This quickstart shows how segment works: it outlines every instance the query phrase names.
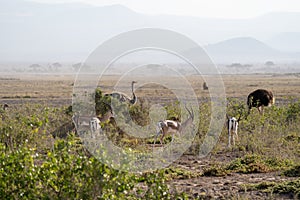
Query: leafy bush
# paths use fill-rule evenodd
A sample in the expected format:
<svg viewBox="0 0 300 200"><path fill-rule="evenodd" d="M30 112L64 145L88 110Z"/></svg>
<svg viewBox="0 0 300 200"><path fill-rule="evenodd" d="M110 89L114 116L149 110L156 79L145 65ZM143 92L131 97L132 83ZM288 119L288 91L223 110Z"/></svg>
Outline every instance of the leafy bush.
<svg viewBox="0 0 300 200"><path fill-rule="evenodd" d="M268 158L264 157L254 154L251 154L247 155L242 158L238 158L231 162L226 168L228 170L241 173L261 173L279 170L280 169L285 169L293 164L293 162L289 160L283 160L275 158Z"/></svg>
<svg viewBox="0 0 300 200"><path fill-rule="evenodd" d="M285 181L280 183L268 182L261 182L263 183L244 185L244 188L245 186L247 190L262 190L263 192L275 194L282 194L292 196L289 198L294 199L299 199L300 195L300 179L296 179L296 180L289 181Z"/></svg>
<svg viewBox="0 0 300 200"><path fill-rule="evenodd" d="M161 170L163 171L165 176L168 180L175 179L188 179L198 177L202 174L194 172L188 170L176 167L171 167Z"/></svg>
<svg viewBox="0 0 300 200"><path fill-rule="evenodd" d="M103 95L101 90L99 89L101 88L97 88L95 91L95 108L96 114L97 116L102 115L110 110L111 100L112 99L108 96L105 96Z"/></svg>
<svg viewBox="0 0 300 200"><path fill-rule="evenodd" d="M176 120L174 121L179 121L181 118L181 113L180 102L176 101L177 102L174 102L165 106L165 108L167 112L167 119Z"/></svg>
<svg viewBox="0 0 300 200"><path fill-rule="evenodd" d="M142 198L153 199L172 199L185 195L177 193L171 193L166 181L164 169L153 172L144 174L133 174L120 171L110 168L93 157L86 151L80 139L74 135L70 135L63 140L59 139L54 140L49 133L61 125L61 121L70 120L70 110L63 108L49 108L42 105L24 105L23 107L12 110L0 124L0 196L4 199L138 199Z"/></svg>
<svg viewBox="0 0 300 200"><path fill-rule="evenodd" d="M292 168L287 170L283 172L284 175L290 177L300 177L300 165L297 165L293 167Z"/></svg>
<svg viewBox="0 0 300 200"><path fill-rule="evenodd" d="M129 111L130 115L132 119L136 124L140 126L144 126L148 125L150 121L149 114L149 109L145 109L143 106L143 104L138 104L133 106L132 106Z"/></svg>
<svg viewBox="0 0 300 200"><path fill-rule="evenodd" d="M175 195L181 194L170 194L169 188L165 182L165 170L160 170L155 172L138 175L112 169L98 161L94 157L90 157L85 154L79 140L71 136L67 140L57 140L52 151L48 151L47 155L41 155L37 154L35 149L21 148L16 151L8 151L5 146L1 143L0 165L1 169L0 178L0 194L2 198L9 199L70 199L136 199L140 197L148 199L173 199ZM147 187L139 187L137 183L144 183Z"/></svg>
<svg viewBox="0 0 300 200"><path fill-rule="evenodd" d="M223 165L219 164L215 164L215 165L209 167L205 169L204 168L203 176L214 176L218 177L225 176L229 173L229 169L228 171Z"/></svg>
<svg viewBox="0 0 300 200"><path fill-rule="evenodd" d="M294 197L299 199L300 197L300 179L295 179L297 180L288 181L274 185L273 187L268 188L268 190L274 193L285 194L293 194Z"/></svg>
<svg viewBox="0 0 300 200"><path fill-rule="evenodd" d="M0 194L1 198L6 199L35 199L39 197L41 193L41 185L38 178L38 169L34 163L34 149L29 149L25 147L20 148L16 151L8 152L4 144L0 143Z"/></svg>
<svg viewBox="0 0 300 200"><path fill-rule="evenodd" d="M300 101L297 102L293 103L292 103L288 105L287 112L286 120L290 122L298 119L300 115Z"/></svg>

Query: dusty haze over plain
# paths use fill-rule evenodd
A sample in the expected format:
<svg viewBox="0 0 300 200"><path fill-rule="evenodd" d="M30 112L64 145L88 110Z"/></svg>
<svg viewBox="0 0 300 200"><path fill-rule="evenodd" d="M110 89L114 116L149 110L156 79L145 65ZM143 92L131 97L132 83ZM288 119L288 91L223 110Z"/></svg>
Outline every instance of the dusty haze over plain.
<svg viewBox="0 0 300 200"><path fill-rule="evenodd" d="M1 28L0 39L0 63L21 62L70 62L74 63L84 61L91 52L104 41L118 34L135 29L148 27L169 29L185 35L203 46L216 63L253 62L263 62L267 60L272 60L276 62L299 63L300 57L300 26L299 22L300 16L300 3L294 0L284 1L239 1L235 0L225 1L171 1L167 0L162 2L154 1L129 1L65 0L58 0L54 1L44 0L27 1L23 0L1 0L0 5L0 24Z"/></svg>

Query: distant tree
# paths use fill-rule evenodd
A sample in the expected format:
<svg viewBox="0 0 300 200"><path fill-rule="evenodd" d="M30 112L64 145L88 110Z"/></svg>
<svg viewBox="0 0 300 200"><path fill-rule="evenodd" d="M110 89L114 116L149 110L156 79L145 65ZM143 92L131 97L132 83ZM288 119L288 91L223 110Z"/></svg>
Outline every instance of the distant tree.
<svg viewBox="0 0 300 200"><path fill-rule="evenodd" d="M73 64L72 67L75 72L78 72L80 70L86 72L93 70L92 69L92 67L85 64L79 63L75 63L77 64Z"/></svg>
<svg viewBox="0 0 300 200"><path fill-rule="evenodd" d="M227 65L227 67L238 68L244 67L243 66L243 65L239 63L232 63L231 65Z"/></svg>
<svg viewBox="0 0 300 200"><path fill-rule="evenodd" d="M12 68L12 71L17 72L25 72L27 70L23 68Z"/></svg>
<svg viewBox="0 0 300 200"><path fill-rule="evenodd" d="M236 68L245 68L243 69L248 68L252 67L252 65L250 64L244 64L244 65L240 63L232 63L231 65L227 65L227 67Z"/></svg>
<svg viewBox="0 0 300 200"><path fill-rule="evenodd" d="M159 70L159 67L161 66L153 64L149 64L145 67L148 69L154 71Z"/></svg>
<svg viewBox="0 0 300 200"><path fill-rule="evenodd" d="M58 70L63 67L62 66L60 63L56 62L52 64L52 69L55 71L60 71Z"/></svg>
<svg viewBox="0 0 300 200"><path fill-rule="evenodd" d="M254 65L248 64L244 64L243 67L248 68L252 67Z"/></svg>
<svg viewBox="0 0 300 200"><path fill-rule="evenodd" d="M48 71L53 71L52 66L53 65L49 64L48 64L47 68L48 66Z"/></svg>
<svg viewBox="0 0 300 200"><path fill-rule="evenodd" d="M37 72L41 71L42 67L41 65L37 64L33 64L28 67L32 70L29 71Z"/></svg>
<svg viewBox="0 0 300 200"><path fill-rule="evenodd" d="M77 63L72 65L73 70L77 72L80 68L82 64L83 63Z"/></svg>
<svg viewBox="0 0 300 200"><path fill-rule="evenodd" d="M269 66L268 67L276 65L273 63L275 62L269 61L268 60L265 64L265 66Z"/></svg>

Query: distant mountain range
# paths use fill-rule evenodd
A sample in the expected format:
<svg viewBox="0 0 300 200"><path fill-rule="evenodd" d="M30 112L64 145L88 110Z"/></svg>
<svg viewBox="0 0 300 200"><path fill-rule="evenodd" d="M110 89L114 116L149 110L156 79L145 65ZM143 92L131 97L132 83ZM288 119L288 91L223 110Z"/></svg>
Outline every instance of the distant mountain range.
<svg viewBox="0 0 300 200"><path fill-rule="evenodd" d="M257 62L265 62L269 60L283 62L300 61L300 53L288 51L288 52L275 49L264 43L253 38L249 37L239 37L220 42L212 45L208 45L204 47L213 60L220 63L241 62L246 62L250 63Z"/></svg>
<svg viewBox="0 0 300 200"><path fill-rule="evenodd" d="M164 15L146 15L135 12L121 5L98 7L80 3L62 4L43 4L29 1L17 0L1 0L0 5L0 62L66 62L82 62L99 45L104 41L123 32L145 27L162 28L176 31L189 37L204 47L210 56L216 62L263 62L268 59L280 62L300 62L300 13L271 13L251 19L219 19Z"/></svg>

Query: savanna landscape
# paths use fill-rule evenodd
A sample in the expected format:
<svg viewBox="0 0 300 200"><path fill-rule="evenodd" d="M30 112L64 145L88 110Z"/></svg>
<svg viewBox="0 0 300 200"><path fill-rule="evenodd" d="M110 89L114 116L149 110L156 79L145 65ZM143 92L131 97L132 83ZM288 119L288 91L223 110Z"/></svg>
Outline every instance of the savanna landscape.
<svg viewBox="0 0 300 200"><path fill-rule="evenodd" d="M296 0L282 1L266 0L262 1L214 0L166 0L162 1L112 0L0 0L0 199L71 199L99 199L103 200L120 199L234 199L300 199L300 16L300 2Z"/></svg>
<svg viewBox="0 0 300 200"><path fill-rule="evenodd" d="M9 108L1 110L0 127L0 199L161 199L300 199L300 75L296 73L286 74L254 74L222 75L226 94L227 106L226 113L231 116L242 116L238 128L239 140L229 148L226 121L226 116L220 116L224 121L224 126L217 143L206 157L199 157L199 149L208 129L211 111L211 102L208 90L203 90L203 80L201 76L192 75L186 76L195 92L199 102L198 129L190 147L176 160L170 165L164 168L140 173L132 173L115 169L97 160L87 149L72 124L72 100L75 75L65 74L0 74L0 105L8 104ZM154 84L138 87L138 83L134 93L139 97L137 103L128 109L135 123L142 126L147 124L149 109L153 103L160 103L167 113L167 119L180 119L180 111L176 97L167 89ZM117 124L106 122L100 124L108 134L110 140L125 151L145 151L150 148L163 148L154 137L155 133L149 133L149 138L137 138L119 129ZM255 107L247 116L247 94L259 88L264 88L272 91L276 99L274 106L265 108L264 113L260 115ZM120 76L104 76L98 84L99 95L112 91ZM164 141L165 145L171 144L171 137L166 137ZM183 139L177 134L174 141ZM102 155L109 157L103 149ZM132 76L132 81L139 78ZM170 81L177 82L169 76Z"/></svg>

